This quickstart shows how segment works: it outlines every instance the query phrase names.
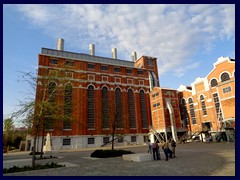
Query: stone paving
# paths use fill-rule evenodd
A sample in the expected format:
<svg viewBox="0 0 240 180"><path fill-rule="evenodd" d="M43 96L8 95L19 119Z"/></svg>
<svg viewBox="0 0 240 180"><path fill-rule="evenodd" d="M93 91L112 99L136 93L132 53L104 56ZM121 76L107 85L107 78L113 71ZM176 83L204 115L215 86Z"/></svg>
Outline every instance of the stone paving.
<svg viewBox="0 0 240 180"><path fill-rule="evenodd" d="M52 159L52 161L67 165L65 166L67 167L50 169L30 171L16 173L4 174L4 176L235 176L235 143L201 143L177 144L176 151L176 158L169 159L169 161L165 161L164 153L160 149L161 161L148 161L142 162L124 161L122 157L108 158L90 158L90 155L93 150L87 151L76 151L72 154L70 153L66 156L64 154L58 153L64 157L60 158ZM133 147L123 147L123 149L132 151L136 153L147 153L147 146ZM4 160L4 168L7 164L9 165L11 160ZM27 160L23 158L23 162L27 163Z"/></svg>

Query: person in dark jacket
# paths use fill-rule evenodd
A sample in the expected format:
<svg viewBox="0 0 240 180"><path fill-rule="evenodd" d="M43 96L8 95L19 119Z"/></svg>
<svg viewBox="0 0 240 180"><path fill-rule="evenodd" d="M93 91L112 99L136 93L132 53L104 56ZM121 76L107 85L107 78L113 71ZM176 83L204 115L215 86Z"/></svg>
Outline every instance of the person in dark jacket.
<svg viewBox="0 0 240 180"><path fill-rule="evenodd" d="M175 153L176 143L173 138L171 141L171 147L172 153L172 157L176 157Z"/></svg>
<svg viewBox="0 0 240 180"><path fill-rule="evenodd" d="M154 142L155 143L152 143L153 157L154 160L160 160L160 156L159 155L161 154L157 152L159 152L159 148L158 143Z"/></svg>

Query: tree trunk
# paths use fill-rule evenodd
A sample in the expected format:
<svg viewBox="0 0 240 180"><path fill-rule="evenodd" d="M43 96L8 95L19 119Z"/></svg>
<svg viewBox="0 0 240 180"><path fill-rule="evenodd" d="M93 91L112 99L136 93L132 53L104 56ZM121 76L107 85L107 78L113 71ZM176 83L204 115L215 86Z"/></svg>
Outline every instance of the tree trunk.
<svg viewBox="0 0 240 180"><path fill-rule="evenodd" d="M34 137L34 140L32 152L32 169L35 169L35 159L36 155L35 157L36 144L37 136L37 131Z"/></svg>
<svg viewBox="0 0 240 180"><path fill-rule="evenodd" d="M45 126L43 123L42 137L41 150L40 158L41 160L43 158L43 154L42 156L43 152L44 140Z"/></svg>
<svg viewBox="0 0 240 180"><path fill-rule="evenodd" d="M112 137L112 150L114 150L114 132L113 130Z"/></svg>

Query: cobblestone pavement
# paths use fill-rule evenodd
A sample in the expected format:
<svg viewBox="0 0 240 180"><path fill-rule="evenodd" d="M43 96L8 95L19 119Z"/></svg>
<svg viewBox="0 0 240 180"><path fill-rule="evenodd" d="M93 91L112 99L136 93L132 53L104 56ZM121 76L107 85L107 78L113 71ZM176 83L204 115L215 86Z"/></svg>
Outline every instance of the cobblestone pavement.
<svg viewBox="0 0 240 180"><path fill-rule="evenodd" d="M164 153L160 149L161 161L153 161L139 162L123 161L122 157L108 158L90 158L90 155L94 150L88 150L72 151L68 153L64 152L60 152L57 159L51 159L51 161L58 162L65 165L67 167L50 169L30 171L16 173L4 174L4 176L235 176L235 143L199 143L177 144L176 151L176 158L169 159L169 161L165 161ZM147 153L147 146L132 146L130 147L123 147L123 149L132 151L136 153ZM12 160L6 160L6 156L4 162L4 167L15 162ZM36 160L40 163L45 163L50 161L49 159L47 160ZM23 159L22 162L29 163L29 159Z"/></svg>

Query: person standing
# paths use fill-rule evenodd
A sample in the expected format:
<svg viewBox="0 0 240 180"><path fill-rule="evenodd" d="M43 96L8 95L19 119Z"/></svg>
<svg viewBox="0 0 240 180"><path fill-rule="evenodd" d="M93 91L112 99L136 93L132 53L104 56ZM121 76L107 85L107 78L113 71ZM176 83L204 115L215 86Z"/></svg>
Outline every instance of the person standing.
<svg viewBox="0 0 240 180"><path fill-rule="evenodd" d="M168 142L165 142L165 140L162 144L162 148L164 152L166 160L165 158L165 161L168 161L168 157L169 149Z"/></svg>
<svg viewBox="0 0 240 180"><path fill-rule="evenodd" d="M161 160L160 151L160 143L158 144L157 142L157 159L160 160Z"/></svg>
<svg viewBox="0 0 240 180"><path fill-rule="evenodd" d="M149 138L148 140L148 153L152 154L152 144Z"/></svg>
<svg viewBox="0 0 240 180"><path fill-rule="evenodd" d="M173 138L171 141L172 157L176 157L175 153L176 143L174 140Z"/></svg>
<svg viewBox="0 0 240 180"><path fill-rule="evenodd" d="M160 156L158 155L161 153L158 153L159 149L158 143L155 142L153 143L152 144L153 158L155 160L160 160Z"/></svg>

